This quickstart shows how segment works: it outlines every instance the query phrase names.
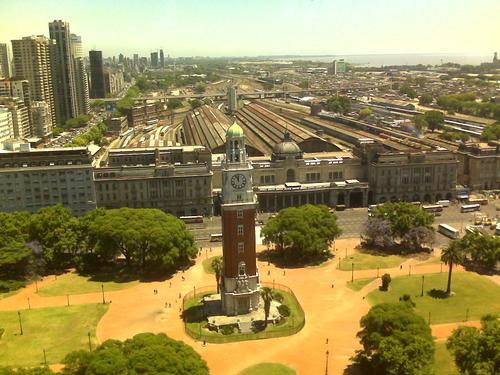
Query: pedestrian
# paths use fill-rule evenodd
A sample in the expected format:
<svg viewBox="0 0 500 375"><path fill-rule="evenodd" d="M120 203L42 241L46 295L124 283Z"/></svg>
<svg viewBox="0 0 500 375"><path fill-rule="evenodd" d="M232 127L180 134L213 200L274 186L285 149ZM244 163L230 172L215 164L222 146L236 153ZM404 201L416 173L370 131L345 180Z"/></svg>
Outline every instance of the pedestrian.
<svg viewBox="0 0 500 375"><path fill-rule="evenodd" d="M169 286L171 289L172 284L173 283L169 282Z"/></svg>
<svg viewBox="0 0 500 375"><path fill-rule="evenodd" d="M270 270L268 270L267 274L269 277L270 273Z"/></svg>
<svg viewBox="0 0 500 375"><path fill-rule="evenodd" d="M326 338L326 344L328 344L329 340L330 339Z"/></svg>
<svg viewBox="0 0 500 375"><path fill-rule="evenodd" d="M165 302L165 308L168 308L168 302Z"/></svg>
<svg viewBox="0 0 500 375"><path fill-rule="evenodd" d="M204 348L206 345L206 341L204 339L203 344Z"/></svg>
<svg viewBox="0 0 500 375"><path fill-rule="evenodd" d="M403 267L401 263L400 268L400 270L402 270L402 266Z"/></svg>
<svg viewBox="0 0 500 375"><path fill-rule="evenodd" d="M332 283L331 286L331 288L334 288L334 283Z"/></svg>
<svg viewBox="0 0 500 375"><path fill-rule="evenodd" d="M179 291L179 299L181 299L181 293Z"/></svg>
<svg viewBox="0 0 500 375"><path fill-rule="evenodd" d="M168 307L171 308L171 303L169 303Z"/></svg>
<svg viewBox="0 0 500 375"><path fill-rule="evenodd" d="M283 276L285 276L286 272L287 271L283 270Z"/></svg>
<svg viewBox="0 0 500 375"><path fill-rule="evenodd" d="M185 281L185 277L183 275L182 277L182 281Z"/></svg>

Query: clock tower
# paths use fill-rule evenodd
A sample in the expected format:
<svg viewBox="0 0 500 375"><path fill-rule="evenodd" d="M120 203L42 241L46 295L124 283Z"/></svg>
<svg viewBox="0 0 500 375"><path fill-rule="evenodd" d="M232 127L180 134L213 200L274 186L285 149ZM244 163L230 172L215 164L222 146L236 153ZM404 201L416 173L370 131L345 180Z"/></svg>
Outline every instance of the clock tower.
<svg viewBox="0 0 500 375"><path fill-rule="evenodd" d="M259 291L260 285L256 263L255 220L257 203L252 184L252 167L247 158L245 146L245 136L241 127L236 122L228 128L226 135L226 155L221 167L222 173L222 203L221 207L222 217L223 250L224 268L222 275L221 291L222 309L226 315L236 315L245 314L258 309L260 296Z"/></svg>

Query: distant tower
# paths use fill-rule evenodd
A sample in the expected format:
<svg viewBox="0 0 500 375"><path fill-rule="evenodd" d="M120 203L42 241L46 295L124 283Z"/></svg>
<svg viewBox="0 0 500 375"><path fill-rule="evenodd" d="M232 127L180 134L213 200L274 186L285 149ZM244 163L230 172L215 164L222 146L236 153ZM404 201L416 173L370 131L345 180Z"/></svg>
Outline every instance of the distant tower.
<svg viewBox="0 0 500 375"><path fill-rule="evenodd" d="M257 201L252 184L252 167L247 158L245 147L245 136L241 127L235 122L228 130L226 134L226 152L225 159L222 165L222 204L221 208L223 241L223 250L224 268L222 276L221 296L223 312L227 315L236 315L245 314L258 309L259 303L259 277L256 263L255 218Z"/></svg>
<svg viewBox="0 0 500 375"><path fill-rule="evenodd" d="M151 67L156 68L158 67L158 52L151 52Z"/></svg>
<svg viewBox="0 0 500 375"><path fill-rule="evenodd" d="M105 84L104 67L103 60L102 51L91 50L93 51L89 51L90 73L90 98L105 98L106 94Z"/></svg>
<svg viewBox="0 0 500 375"><path fill-rule="evenodd" d="M228 109L230 113L235 113L238 109L238 101L237 90L237 86L233 85L228 88L228 94L227 92L228 102Z"/></svg>
<svg viewBox="0 0 500 375"><path fill-rule="evenodd" d="M497 52L494 53L493 63L496 64L498 63L498 59Z"/></svg>
<svg viewBox="0 0 500 375"><path fill-rule="evenodd" d="M0 79L1 77L5 78L9 78L10 76L9 60L8 45L3 43L0 43Z"/></svg>
<svg viewBox="0 0 500 375"><path fill-rule="evenodd" d="M163 49L160 49L159 54L160 63L160 67L163 68L165 67L164 54Z"/></svg>

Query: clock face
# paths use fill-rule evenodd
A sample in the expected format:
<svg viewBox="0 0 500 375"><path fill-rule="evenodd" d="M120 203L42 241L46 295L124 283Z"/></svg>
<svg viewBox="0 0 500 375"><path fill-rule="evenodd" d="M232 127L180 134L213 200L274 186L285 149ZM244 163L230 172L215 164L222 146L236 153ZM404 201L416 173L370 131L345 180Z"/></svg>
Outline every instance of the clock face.
<svg viewBox="0 0 500 375"><path fill-rule="evenodd" d="M231 184L233 188L237 189L241 189L245 187L247 180L246 182L246 177L242 174L236 174L231 177Z"/></svg>

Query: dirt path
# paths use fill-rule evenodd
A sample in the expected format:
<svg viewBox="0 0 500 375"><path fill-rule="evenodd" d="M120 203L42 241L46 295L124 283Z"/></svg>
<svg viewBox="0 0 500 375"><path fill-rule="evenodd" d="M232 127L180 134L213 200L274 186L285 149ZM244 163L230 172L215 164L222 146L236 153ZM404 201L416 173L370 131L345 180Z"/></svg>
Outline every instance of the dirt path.
<svg viewBox="0 0 500 375"><path fill-rule="evenodd" d="M355 333L359 330L359 320L371 308L364 297L380 283L376 280L359 291L353 291L345 285L351 278L351 272L339 271L335 260L321 266L284 270L263 262L257 262L262 281L285 284L293 290L306 313L306 324L298 334L289 337L224 344L209 344L205 347L185 334L180 314L182 296L193 288L216 284L214 276L203 271L202 262L206 257L222 254L221 248L213 248L206 256L203 250L195 265L183 273L179 272L170 279L162 282L143 283L127 289L106 293L106 298L110 303L110 307L97 326L97 336L99 343L110 338L125 339L141 332L164 332L173 338L182 340L193 347L206 360L213 375L232 375L251 365L262 362L280 362L292 367L301 375L318 374L325 372L326 351L329 350L329 374L342 374L355 350L360 347ZM30 285L16 295L0 300L0 310L26 309L28 296L32 308L46 306L65 306L67 297L39 297L35 292L35 285ZM413 274L440 272L440 264L430 264L414 259L407 259L401 267L379 270L380 275L387 271L393 276L407 275L411 264ZM99 293L70 296L70 304L102 302L102 297ZM344 257L344 249L348 248L348 254L353 253L360 239L343 239L335 242ZM436 337L446 337L456 325L432 326ZM376 277L376 270L355 271L355 278ZM55 281L47 277L39 286ZM158 290L158 294L153 293L154 288Z"/></svg>

